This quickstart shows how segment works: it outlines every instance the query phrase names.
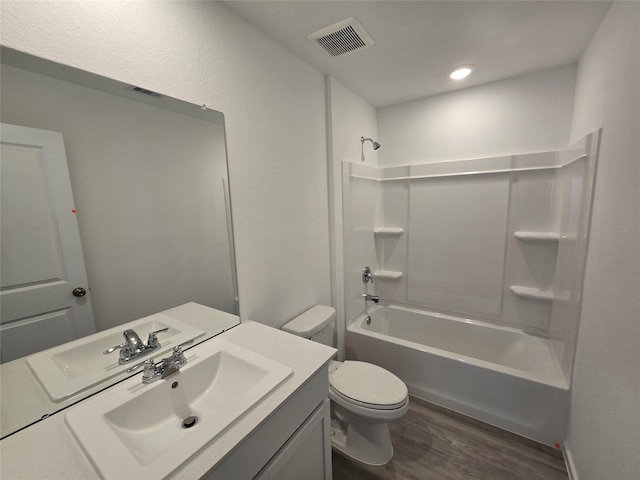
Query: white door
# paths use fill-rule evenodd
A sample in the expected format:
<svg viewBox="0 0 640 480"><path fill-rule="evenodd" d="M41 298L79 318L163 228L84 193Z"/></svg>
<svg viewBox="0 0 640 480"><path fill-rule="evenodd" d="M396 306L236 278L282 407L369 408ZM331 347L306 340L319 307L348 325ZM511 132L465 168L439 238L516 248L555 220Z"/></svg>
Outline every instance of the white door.
<svg viewBox="0 0 640 480"><path fill-rule="evenodd" d="M0 261L1 290L0 295L0 361L6 362L95 332L95 326L63 141L62 133L4 124L0 124L0 178L1 182Z"/></svg>

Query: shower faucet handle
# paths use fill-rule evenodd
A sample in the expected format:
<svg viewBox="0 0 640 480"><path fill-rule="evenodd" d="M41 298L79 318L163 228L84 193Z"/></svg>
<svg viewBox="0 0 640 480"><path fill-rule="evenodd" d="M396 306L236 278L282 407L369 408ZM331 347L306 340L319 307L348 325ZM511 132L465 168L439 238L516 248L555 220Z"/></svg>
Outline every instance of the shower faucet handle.
<svg viewBox="0 0 640 480"><path fill-rule="evenodd" d="M367 284L370 280L373 285L374 281L374 276L369 266L365 266L362 272L362 280L364 284Z"/></svg>

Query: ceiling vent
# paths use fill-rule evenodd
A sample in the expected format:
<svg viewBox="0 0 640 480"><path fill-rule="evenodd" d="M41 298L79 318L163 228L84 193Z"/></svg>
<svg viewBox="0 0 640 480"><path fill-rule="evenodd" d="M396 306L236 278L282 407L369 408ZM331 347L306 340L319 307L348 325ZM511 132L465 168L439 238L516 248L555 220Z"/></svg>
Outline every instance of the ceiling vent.
<svg viewBox="0 0 640 480"><path fill-rule="evenodd" d="M371 38L360 23L355 17L347 19L320 30L313 34L307 37L318 45L324 52L333 57L344 55L367 47L374 43Z"/></svg>

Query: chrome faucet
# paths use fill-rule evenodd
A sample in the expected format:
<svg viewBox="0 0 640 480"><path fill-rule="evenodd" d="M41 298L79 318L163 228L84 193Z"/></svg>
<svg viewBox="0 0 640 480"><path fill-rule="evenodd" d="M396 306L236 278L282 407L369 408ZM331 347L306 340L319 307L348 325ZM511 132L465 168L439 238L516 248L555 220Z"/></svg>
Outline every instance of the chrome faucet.
<svg viewBox="0 0 640 480"><path fill-rule="evenodd" d="M183 352L182 347L194 342L190 340L174 347L173 352L171 356L163 359L156 364L153 359L149 358L144 362L137 365L127 370L128 374L137 370L141 367L144 367L142 378L142 384L149 384L166 377L176 372L187 363L186 359Z"/></svg>
<svg viewBox="0 0 640 480"><path fill-rule="evenodd" d="M363 293L362 296L367 300L373 301L375 303L379 303L380 299L379 296L375 295L367 294L368 293Z"/></svg>
<svg viewBox="0 0 640 480"><path fill-rule="evenodd" d="M369 282L374 283L374 275L369 266L365 266L362 272L362 281L365 285Z"/></svg>
<svg viewBox="0 0 640 480"><path fill-rule="evenodd" d="M128 329L123 332L124 342L108 349L103 352L103 354L109 354L118 349L120 350L119 359L119 364L126 364L147 354L161 346L156 334L168 331L168 327L155 331L153 331L148 334L147 343L145 344L134 330Z"/></svg>
<svg viewBox="0 0 640 480"><path fill-rule="evenodd" d="M146 347L138 335L133 329L128 329L123 332L123 336L125 340L124 344L125 343L129 351L133 352L140 351ZM123 351L121 348L121 352Z"/></svg>

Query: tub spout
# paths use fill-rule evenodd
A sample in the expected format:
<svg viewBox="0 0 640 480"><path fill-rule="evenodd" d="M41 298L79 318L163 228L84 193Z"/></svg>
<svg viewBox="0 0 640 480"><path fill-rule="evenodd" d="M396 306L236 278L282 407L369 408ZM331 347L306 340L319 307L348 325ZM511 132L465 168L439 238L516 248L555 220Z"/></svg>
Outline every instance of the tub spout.
<svg viewBox="0 0 640 480"><path fill-rule="evenodd" d="M375 303L379 303L379 296L375 295L372 295L364 293L362 295L365 299L366 300L370 300L374 302Z"/></svg>

